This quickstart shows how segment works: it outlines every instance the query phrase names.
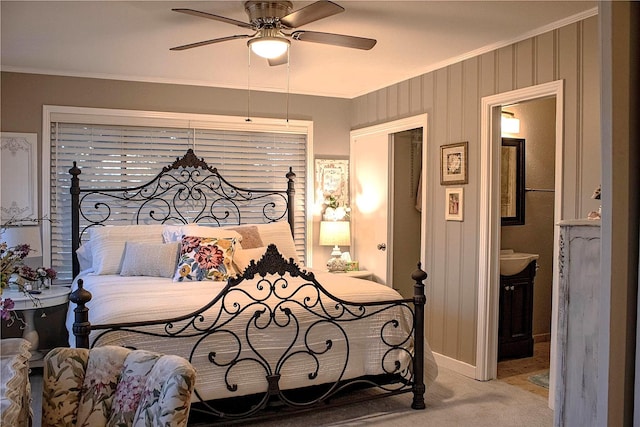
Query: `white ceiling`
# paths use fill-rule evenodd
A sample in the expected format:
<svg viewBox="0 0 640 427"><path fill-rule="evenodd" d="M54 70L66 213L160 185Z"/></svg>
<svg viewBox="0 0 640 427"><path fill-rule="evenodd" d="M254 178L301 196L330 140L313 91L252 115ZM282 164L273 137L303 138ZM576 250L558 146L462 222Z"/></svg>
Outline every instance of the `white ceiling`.
<svg viewBox="0 0 640 427"><path fill-rule="evenodd" d="M253 56L250 65L246 40L236 40L177 52L169 51L169 47L230 35L251 33L230 24L172 12L174 7L191 8L247 22L242 1L3 1L1 5L1 66L3 71L10 71L155 82L162 82L286 92L288 76L290 93L295 93L352 98L419 75L463 59L595 14L596 1L335 1L347 11L304 26L299 29L354 35L377 39L378 43L371 51L365 51L292 40L289 74L286 66L270 67L260 58ZM312 2L294 1L294 11Z"/></svg>

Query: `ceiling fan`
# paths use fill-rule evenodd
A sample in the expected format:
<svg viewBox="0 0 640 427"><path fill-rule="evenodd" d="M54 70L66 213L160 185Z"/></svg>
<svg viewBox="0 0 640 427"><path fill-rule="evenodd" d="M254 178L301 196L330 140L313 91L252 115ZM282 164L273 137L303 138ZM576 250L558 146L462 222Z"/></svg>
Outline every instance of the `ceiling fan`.
<svg viewBox="0 0 640 427"><path fill-rule="evenodd" d="M223 22L253 31L253 34L240 34L188 44L171 48L172 51L180 51L221 42L238 39L249 39L247 43L253 52L268 59L270 65L279 65L287 63L288 59L287 53L290 43L289 39L367 50L375 46L377 40L353 36L313 31L299 30L288 33L288 31L344 11L345 9L337 4L330 1L319 1L292 12L293 4L289 1L259 1L245 1L244 6L245 10L249 17L249 23L192 9L180 8L172 9L173 11Z"/></svg>

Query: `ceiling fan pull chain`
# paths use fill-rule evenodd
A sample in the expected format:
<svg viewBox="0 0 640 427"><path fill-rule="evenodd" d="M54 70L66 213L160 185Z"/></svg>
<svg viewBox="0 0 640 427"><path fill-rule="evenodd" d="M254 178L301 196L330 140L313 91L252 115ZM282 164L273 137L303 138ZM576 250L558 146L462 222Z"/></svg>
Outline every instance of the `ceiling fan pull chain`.
<svg viewBox="0 0 640 427"><path fill-rule="evenodd" d="M245 120L247 122L251 122L250 108L251 92L250 80L251 68L251 49L249 48L247 49L248 55L248 67L247 84L248 88L247 93L247 116Z"/></svg>
<svg viewBox="0 0 640 427"><path fill-rule="evenodd" d="M287 86L286 107L286 121L288 124L289 120L289 108L290 86L290 49L288 49L287 52Z"/></svg>

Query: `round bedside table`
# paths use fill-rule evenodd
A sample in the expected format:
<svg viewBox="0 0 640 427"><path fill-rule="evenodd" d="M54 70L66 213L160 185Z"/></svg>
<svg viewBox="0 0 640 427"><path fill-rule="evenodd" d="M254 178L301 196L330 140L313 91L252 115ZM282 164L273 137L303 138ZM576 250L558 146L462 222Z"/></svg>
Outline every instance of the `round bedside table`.
<svg viewBox="0 0 640 427"><path fill-rule="evenodd" d="M372 280L373 276L372 272L365 270L360 270L356 271L348 271L336 273L337 274L343 274L350 277L358 278L368 280Z"/></svg>
<svg viewBox="0 0 640 427"><path fill-rule="evenodd" d="M10 298L14 303L14 310L18 310L23 312L25 324L22 337L31 343L31 351L32 356L30 360L39 360L44 356L38 352L39 336L37 331L34 326L34 315L36 309L51 307L64 304L68 301L68 296L70 292L70 287L62 286L52 286L48 289L41 289L41 293L28 295L21 291L12 289L5 289L2 294L3 298Z"/></svg>

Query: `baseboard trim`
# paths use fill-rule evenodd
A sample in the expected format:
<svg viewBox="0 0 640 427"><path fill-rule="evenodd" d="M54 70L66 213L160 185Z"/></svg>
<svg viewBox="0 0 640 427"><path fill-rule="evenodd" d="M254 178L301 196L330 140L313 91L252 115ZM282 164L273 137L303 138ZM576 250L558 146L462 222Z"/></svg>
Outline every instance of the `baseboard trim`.
<svg viewBox="0 0 640 427"><path fill-rule="evenodd" d="M447 356L433 352L434 358L438 366L446 368L470 378L476 379L476 367L474 366Z"/></svg>

